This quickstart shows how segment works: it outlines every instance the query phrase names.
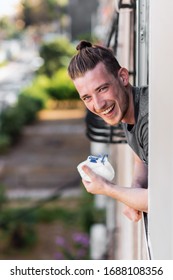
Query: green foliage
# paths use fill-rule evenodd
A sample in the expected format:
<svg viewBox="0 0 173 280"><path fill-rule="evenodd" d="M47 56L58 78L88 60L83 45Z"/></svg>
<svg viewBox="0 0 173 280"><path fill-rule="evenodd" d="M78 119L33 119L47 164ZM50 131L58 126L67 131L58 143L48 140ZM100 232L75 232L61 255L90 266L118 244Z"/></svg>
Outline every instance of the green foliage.
<svg viewBox="0 0 173 280"><path fill-rule="evenodd" d="M16 28L18 27L14 24L14 20L13 22L8 16L4 16L0 18L0 27L1 33L5 35L6 38L19 38L20 36L20 31Z"/></svg>
<svg viewBox="0 0 173 280"><path fill-rule="evenodd" d="M36 228L37 223L51 223L55 221L59 221L63 226L66 231L70 230L67 236L70 237L70 231L74 234L72 237L75 242L75 250L81 248L83 237L87 237L89 233L90 228L93 223L105 222L105 213L95 208L93 204L93 196L85 192L84 191L82 196L75 200L73 207L69 207L69 198L63 199L62 203L58 204L59 195L56 200L56 203L52 205L50 198L47 201L48 205L46 205L46 201L43 203L32 206L32 205L24 208L20 208L20 203L18 207L8 207L8 203L4 203L5 199L3 189L0 189L2 191L0 194L0 205L4 206L6 207L1 207L0 216L0 224L1 232L4 231L9 248L23 249L35 244L38 239Z"/></svg>
<svg viewBox="0 0 173 280"><path fill-rule="evenodd" d="M19 18L21 17L24 21L25 22L25 26L27 27L31 25L38 25L42 23L43 22L48 22L48 23L53 21L58 20L60 21L61 17L66 11L66 7L68 3L68 1L64 0L40 0L38 4L38 1L22 0L22 12L19 16Z"/></svg>
<svg viewBox="0 0 173 280"><path fill-rule="evenodd" d="M80 206L80 213L79 220L80 218L80 223L85 231L88 232L89 232L92 225L92 224L97 223L105 223L105 211L101 209L96 209L94 206L93 195L86 192L83 194L83 198L81 199Z"/></svg>
<svg viewBox="0 0 173 280"><path fill-rule="evenodd" d="M11 231L9 242L9 246L11 246L14 248L20 249L29 247L35 245L37 240L37 234L35 228L26 222L23 221L23 222L16 223L14 228Z"/></svg>
<svg viewBox="0 0 173 280"><path fill-rule="evenodd" d="M5 189L4 185L0 184L0 210L2 210L4 203L7 201L5 193Z"/></svg>
<svg viewBox="0 0 173 280"><path fill-rule="evenodd" d="M1 112L0 121L0 153L2 153L8 150L9 146L14 143L18 140L23 128L23 126L31 123L36 120L38 111L43 108L44 104L44 102L39 97L30 95L25 92L24 92L19 95L18 100L16 104L8 107Z"/></svg>
<svg viewBox="0 0 173 280"><path fill-rule="evenodd" d="M0 153L5 152L11 144L16 142L21 134L24 125L32 123L36 120L37 116L37 112L43 108L47 107L48 102L50 99L63 100L72 100L70 99L78 100L79 96L74 86L67 73L66 68L62 68L54 74L52 78L50 78L45 75L37 75L33 81L31 85L23 89L22 90L19 95L16 104L12 106L7 108L1 113L0 120Z"/></svg>
<svg viewBox="0 0 173 280"><path fill-rule="evenodd" d="M62 67L67 67L69 61L73 54L74 54L75 50L72 44L65 38L60 38L51 42L45 43L41 46L40 51L40 56L44 59L44 63L40 68L38 72L38 73L42 73L51 76L58 70Z"/></svg>
<svg viewBox="0 0 173 280"><path fill-rule="evenodd" d="M67 73L67 70L64 68L62 68L56 72L53 76L51 80L51 84L49 88L48 87L48 92L51 97L58 100L66 100L75 99L79 99L79 96L72 82Z"/></svg>
<svg viewBox="0 0 173 280"><path fill-rule="evenodd" d="M67 209L62 208L58 207L50 209L48 208L41 208L37 209L35 213L36 213L37 220L41 222L45 222L49 223L54 221L58 219L59 220L64 221L66 223L70 222L74 222L76 218L77 212L75 211L70 211Z"/></svg>
<svg viewBox="0 0 173 280"><path fill-rule="evenodd" d="M17 107L18 109L21 113L22 116L23 114L23 123L24 125L29 124L35 121L37 116L37 112L41 109L42 109L43 105L41 100L37 98L30 96L24 95L20 95L18 99Z"/></svg>
<svg viewBox="0 0 173 280"><path fill-rule="evenodd" d="M23 126L32 122L36 119L36 114L39 109L40 109L41 105L39 104L39 100L36 100L33 98L21 95L19 98L18 103L14 106L6 108L1 114L1 125L0 132L1 134L6 136L5 142L6 139L8 145L8 140L10 143L10 141L14 143L18 139L21 134Z"/></svg>
<svg viewBox="0 0 173 280"><path fill-rule="evenodd" d="M11 139L9 135L5 134L0 134L0 154L6 153L9 149L11 145Z"/></svg>
<svg viewBox="0 0 173 280"><path fill-rule="evenodd" d="M21 130L23 126L24 121L24 117L21 111L17 106L12 106L14 107L9 107L4 110L1 114L1 123L0 134L7 135L9 136L12 142L15 142L18 138L21 133Z"/></svg>
<svg viewBox="0 0 173 280"><path fill-rule="evenodd" d="M58 5L63 7L67 5L69 1L70 0L48 0L51 1L55 1L59 4Z"/></svg>
<svg viewBox="0 0 173 280"><path fill-rule="evenodd" d="M68 240L62 236L57 236L56 241L57 249L57 253L55 254L55 258L58 259L62 260L63 259L72 260L76 260L80 259L81 260L85 260L89 259L89 234L86 233L81 231L77 231L73 232Z"/></svg>
<svg viewBox="0 0 173 280"><path fill-rule="evenodd" d="M11 248L15 248L20 249L28 247L34 245L37 240L37 234L35 228L36 219L35 218L35 213L31 211L28 211L28 209L13 209L13 212L9 209L2 209L1 213L0 214L0 226L4 231L8 237L8 246Z"/></svg>
<svg viewBox="0 0 173 280"><path fill-rule="evenodd" d="M51 78L50 78L45 75L37 75L30 86L22 90L21 94L38 100L42 103L42 107L47 107L48 100L52 99L61 100L69 100L73 99L78 100L79 96L72 82L67 73L67 69L65 68L60 68L59 70L55 72Z"/></svg>
<svg viewBox="0 0 173 280"><path fill-rule="evenodd" d="M28 86L22 89L21 94L22 95L30 97L36 100L36 102L39 102L42 108L47 106L46 105L46 104L50 97L49 96L47 93L47 91L50 85L50 79L45 75L37 75L32 82L31 85Z"/></svg>

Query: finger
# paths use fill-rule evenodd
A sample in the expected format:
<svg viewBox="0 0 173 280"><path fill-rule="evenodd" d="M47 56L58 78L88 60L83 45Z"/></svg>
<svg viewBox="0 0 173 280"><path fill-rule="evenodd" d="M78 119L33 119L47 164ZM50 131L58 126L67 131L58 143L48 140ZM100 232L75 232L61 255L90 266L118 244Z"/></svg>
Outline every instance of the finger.
<svg viewBox="0 0 173 280"><path fill-rule="evenodd" d="M142 213L139 211L134 209L127 206L124 210L123 213L125 216L134 222L138 222L141 218L142 217Z"/></svg>
<svg viewBox="0 0 173 280"><path fill-rule="evenodd" d="M86 165L82 166L82 169L85 173L87 175L92 179L93 178L95 178L96 174L93 172L91 168Z"/></svg>
<svg viewBox="0 0 173 280"><path fill-rule="evenodd" d="M91 184L91 181L88 181L84 179L82 179L82 182L84 186L89 186L87 185Z"/></svg>
<svg viewBox="0 0 173 280"><path fill-rule="evenodd" d="M139 211L135 211L137 212L134 212L133 216L133 220L134 222L138 222L141 218L142 217L142 213Z"/></svg>

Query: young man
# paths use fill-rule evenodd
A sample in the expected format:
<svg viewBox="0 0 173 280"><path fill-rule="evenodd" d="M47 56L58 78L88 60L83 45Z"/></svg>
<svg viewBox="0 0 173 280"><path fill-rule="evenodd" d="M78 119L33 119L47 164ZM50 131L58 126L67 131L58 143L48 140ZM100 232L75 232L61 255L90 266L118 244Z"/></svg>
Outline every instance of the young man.
<svg viewBox="0 0 173 280"><path fill-rule="evenodd" d="M97 45L93 45L89 42L85 41L81 41L77 47L78 53L72 59L68 68L68 72L81 98L89 110L100 117L110 125L116 125L121 122L126 135L127 141L135 153L135 163L133 180L131 188L116 185L95 174L89 167L84 166L83 171L91 178L91 182L82 181L87 191L93 194L103 194L118 200L126 205L124 213L127 217L133 221L138 221L141 217L141 212L147 212L148 208L148 170L147 166L148 162L148 88L134 88L129 82L129 75L127 69L121 67L110 49Z"/></svg>

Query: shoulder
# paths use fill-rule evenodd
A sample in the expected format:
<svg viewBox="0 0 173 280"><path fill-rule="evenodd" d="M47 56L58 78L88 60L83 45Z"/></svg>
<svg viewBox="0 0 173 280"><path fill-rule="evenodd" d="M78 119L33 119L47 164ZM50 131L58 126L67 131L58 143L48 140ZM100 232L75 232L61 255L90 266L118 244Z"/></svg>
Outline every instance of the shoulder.
<svg viewBox="0 0 173 280"><path fill-rule="evenodd" d="M148 87L147 86L139 88L139 112L141 116L142 117L146 116L148 113Z"/></svg>
<svg viewBox="0 0 173 280"><path fill-rule="evenodd" d="M144 143L148 143L148 110L148 87L143 87L139 88L139 96L140 94L139 101L139 112L137 125L138 127L138 136L141 142Z"/></svg>
<svg viewBox="0 0 173 280"><path fill-rule="evenodd" d="M143 118L145 116L148 115L148 87L142 87L140 90L140 113Z"/></svg>
<svg viewBox="0 0 173 280"><path fill-rule="evenodd" d="M136 104L137 115L136 122L136 131L138 131L141 138L142 135L146 135L146 132L148 132L148 110L149 112L148 105L148 87L146 86L144 87L139 87L134 89L135 91L135 97L138 101Z"/></svg>
<svg viewBox="0 0 173 280"><path fill-rule="evenodd" d="M148 103L148 87L141 87L140 90L141 102L145 102Z"/></svg>

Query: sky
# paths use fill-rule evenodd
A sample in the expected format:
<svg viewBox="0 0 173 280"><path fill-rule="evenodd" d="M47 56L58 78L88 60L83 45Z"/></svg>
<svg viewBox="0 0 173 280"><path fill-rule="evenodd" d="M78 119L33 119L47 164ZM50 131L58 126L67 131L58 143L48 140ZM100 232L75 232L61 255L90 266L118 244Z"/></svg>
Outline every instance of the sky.
<svg viewBox="0 0 173 280"><path fill-rule="evenodd" d="M8 15L13 14L15 9L14 10L16 3L17 3L21 0L0 0L0 17L4 15Z"/></svg>

